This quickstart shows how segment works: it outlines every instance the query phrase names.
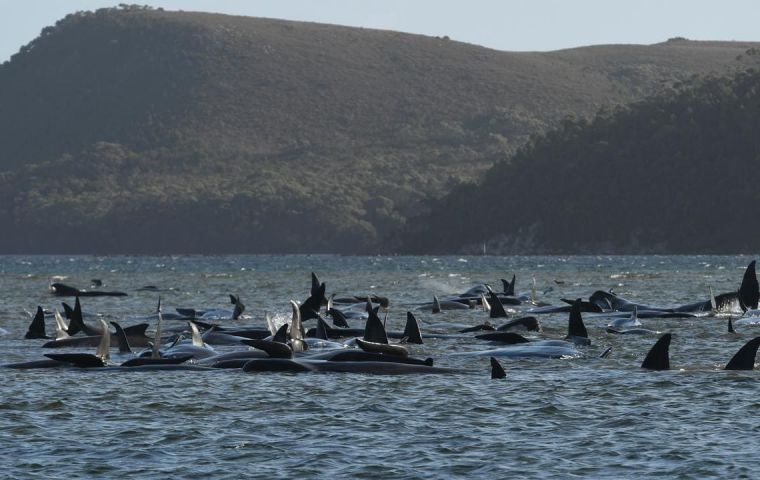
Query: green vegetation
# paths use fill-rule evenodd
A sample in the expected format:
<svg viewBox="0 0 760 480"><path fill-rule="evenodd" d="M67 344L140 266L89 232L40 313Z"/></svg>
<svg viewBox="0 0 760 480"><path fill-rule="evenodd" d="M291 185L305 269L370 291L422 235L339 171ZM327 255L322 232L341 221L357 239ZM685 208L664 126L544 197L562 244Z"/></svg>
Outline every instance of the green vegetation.
<svg viewBox="0 0 760 480"><path fill-rule="evenodd" d="M481 183L464 185L432 204L430 213L410 224L405 240L410 251L480 251L485 241L489 252L614 253L707 253L757 252L760 227L753 219L754 207L760 203L758 166L760 162L760 133L757 126L760 109L760 72L752 69L732 76L696 80L687 88L670 91L592 119L564 122L561 127L531 141L516 156L491 168Z"/></svg>
<svg viewBox="0 0 760 480"><path fill-rule="evenodd" d="M600 46L545 53L500 52L440 38L338 26L127 7L75 13L47 28L0 69L0 214L4 227L0 252L142 252L373 252L398 250L408 217L423 213L430 198L439 198L455 186L476 181L490 166L514 154L534 134L559 125L570 115L587 119L601 107L612 108L662 91L697 74L733 71L760 63L755 44L676 41L650 46ZM446 242L436 227L429 243L411 242L418 250L460 248L456 241ZM522 201L503 208L530 211L534 202Z"/></svg>

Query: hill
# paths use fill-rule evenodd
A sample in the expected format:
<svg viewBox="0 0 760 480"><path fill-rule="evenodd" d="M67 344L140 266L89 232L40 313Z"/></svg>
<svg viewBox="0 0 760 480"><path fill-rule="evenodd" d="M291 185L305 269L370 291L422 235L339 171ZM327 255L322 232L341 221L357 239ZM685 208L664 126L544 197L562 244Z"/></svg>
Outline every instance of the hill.
<svg viewBox="0 0 760 480"><path fill-rule="evenodd" d="M479 183L458 186L450 195L432 203L430 213L411 222L405 240L408 251L443 252L481 252L484 242L491 253L754 253L760 248L760 228L753 218L754 208L760 200L758 188L760 153L760 71L752 69L732 76L700 79L687 88L650 98L588 121L568 121L556 130L535 138L512 159L495 165Z"/></svg>
<svg viewBox="0 0 760 480"><path fill-rule="evenodd" d="M338 252L349 253L384 251L398 246L387 240L432 198L440 197L455 185L476 179L490 166L517 151L530 135L554 127L569 115L587 118L599 109L638 100L698 74L735 71L759 63L751 53L758 44L685 41L678 39L651 46L610 45L541 53L501 52L442 38L328 25L130 7L72 14L47 29L0 68L0 218L6 227L0 245L3 252Z"/></svg>

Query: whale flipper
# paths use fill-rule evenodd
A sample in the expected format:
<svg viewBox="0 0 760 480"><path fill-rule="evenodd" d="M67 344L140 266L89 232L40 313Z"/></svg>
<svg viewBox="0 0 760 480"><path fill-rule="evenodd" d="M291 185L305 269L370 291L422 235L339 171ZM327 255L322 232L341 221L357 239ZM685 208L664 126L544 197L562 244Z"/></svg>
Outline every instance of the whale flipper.
<svg viewBox="0 0 760 480"><path fill-rule="evenodd" d="M743 311L747 311L749 309L757 309L760 298L760 286L757 279L755 268L756 262L753 260L748 266L746 270L740 287L738 293L738 297L740 305Z"/></svg>
<svg viewBox="0 0 760 480"><path fill-rule="evenodd" d="M102 359L104 362L110 358L110 353L111 335L107 323L102 318L100 321L102 329L101 338L96 352L96 356Z"/></svg>
<svg viewBox="0 0 760 480"><path fill-rule="evenodd" d="M407 319L403 333L402 332L403 343L419 344L423 344L420 328L418 322L416 318L412 313L408 311L407 314Z"/></svg>
<svg viewBox="0 0 760 480"><path fill-rule="evenodd" d="M728 321L727 329L728 333L736 333L736 332L733 326L732 317L729 316Z"/></svg>
<svg viewBox="0 0 760 480"><path fill-rule="evenodd" d="M28 330L24 338L27 339L45 339L49 338L45 332L45 327L44 312L41 306L38 306L36 313L32 321L29 326Z"/></svg>
<svg viewBox="0 0 760 480"><path fill-rule="evenodd" d="M68 326L61 315L57 309L54 312L54 316L56 323L56 340L60 340L66 338L70 336L67 332Z"/></svg>
<svg viewBox="0 0 760 480"><path fill-rule="evenodd" d="M132 353L126 334L123 328L116 322L112 321L113 322L109 322L114 326L116 330L116 334L119 346L119 353Z"/></svg>
<svg viewBox="0 0 760 480"><path fill-rule="evenodd" d="M581 304L582 300L580 298L575 301L571 307L568 324L568 333L566 339L569 339L578 344L586 345L590 345L590 342L586 328L581 315Z"/></svg>
<svg viewBox="0 0 760 480"><path fill-rule="evenodd" d="M295 301L291 300L290 301L292 308L292 318L290 328L290 341L293 352L304 352L307 348L307 344L303 341L304 335L302 324L302 320L301 311L298 305ZM324 283L320 287L323 295L324 292ZM318 315L318 309L314 311L315 319Z"/></svg>
<svg viewBox="0 0 760 480"><path fill-rule="evenodd" d="M160 349L161 343L162 327L163 319L161 301L160 295L158 299L157 310L158 320L155 333L154 341L152 349L150 358L161 358Z"/></svg>
<svg viewBox="0 0 760 480"><path fill-rule="evenodd" d="M610 355L612 351L613 347L609 346L601 355L600 353L599 358L608 358Z"/></svg>
<svg viewBox="0 0 760 480"><path fill-rule="evenodd" d="M753 370L758 347L760 347L760 337L755 337L744 345L732 358L725 367L725 370Z"/></svg>
<svg viewBox="0 0 760 480"><path fill-rule="evenodd" d="M651 349L642 363L641 368L652 370L670 370L669 355L669 347L672 335L667 333L662 335Z"/></svg>
<svg viewBox="0 0 760 480"><path fill-rule="evenodd" d="M365 325L365 330L363 338L364 341L377 343L388 344L388 339L386 330L374 309L369 308L368 317L367 321ZM371 305L369 299L367 299L368 305Z"/></svg>
<svg viewBox="0 0 760 480"><path fill-rule="evenodd" d="M489 318L505 318L508 316L504 308L502 303L498 297L494 292L489 289L489 302L491 307L489 314Z"/></svg>
<svg viewBox="0 0 760 480"><path fill-rule="evenodd" d="M496 358L490 356L491 370L491 379L501 379L506 378L506 372Z"/></svg>
<svg viewBox="0 0 760 480"><path fill-rule="evenodd" d="M332 317L334 325L341 328L349 328L346 316L343 312L334 308L328 309L328 314Z"/></svg>

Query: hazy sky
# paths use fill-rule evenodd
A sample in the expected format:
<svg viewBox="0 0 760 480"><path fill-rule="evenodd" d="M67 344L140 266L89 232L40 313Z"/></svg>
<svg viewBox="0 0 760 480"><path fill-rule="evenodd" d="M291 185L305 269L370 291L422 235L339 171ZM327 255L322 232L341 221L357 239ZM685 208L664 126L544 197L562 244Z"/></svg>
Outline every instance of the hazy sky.
<svg viewBox="0 0 760 480"><path fill-rule="evenodd" d="M677 36L695 39L730 40L760 40L760 2L748 0L508 0L198 0L154 0L147 4L169 10L209 11L250 16L279 18L385 29L439 36L447 35L453 39L503 50L549 50L604 43L655 43ZM37 36L43 27L53 24L68 13L79 10L92 10L116 5L119 1L75 0L0 0L0 62L6 60L22 46Z"/></svg>

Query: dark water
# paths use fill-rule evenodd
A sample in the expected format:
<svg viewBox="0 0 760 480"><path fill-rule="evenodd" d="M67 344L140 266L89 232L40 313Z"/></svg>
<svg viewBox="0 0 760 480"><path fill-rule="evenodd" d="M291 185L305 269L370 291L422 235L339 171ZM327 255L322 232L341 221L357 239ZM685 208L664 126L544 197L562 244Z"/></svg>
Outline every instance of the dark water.
<svg viewBox="0 0 760 480"><path fill-rule="evenodd" d="M460 367L468 372L450 375L373 376L361 374L245 374L239 371L122 373L72 370L0 371L0 478L237 478L428 478L469 477L612 478L629 477L732 478L757 476L755 453L760 431L760 373L720 371L744 342L759 332L746 327L736 335L726 334L726 318L641 320L647 328L673 332L670 372L642 372L638 367L656 336L616 337L604 333L605 319L586 319L592 342L584 358L561 360L502 360L509 376L503 381L490 381L488 359L450 356L451 352L490 348L477 340L429 339L412 349L415 354L435 357L437 365ZM400 329L409 306L483 282L499 285L499 278L518 274L517 291L528 292L534 277L539 298L557 305L560 298L588 297L594 290L614 287L619 294L644 303L666 306L708 299L710 285L716 293L736 290L750 257L351 257L329 256L130 257L1 257L0 364L42 357L41 340L22 340L29 321L23 310L60 307L59 300L46 292L51 276L65 276L65 282L85 288L93 277L103 280L105 288L128 291L128 298L83 298L83 309L129 325L129 316L152 313L158 294L135 290L144 285L160 286L165 307L226 306L228 292L239 294L247 306L246 319L229 323L263 325L264 312L289 317L289 299L303 300L308 294L311 270L327 283L328 291L343 294L382 294L391 298L389 328ZM424 323L477 324L487 317L480 309L436 315L419 311L424 336ZM567 314L541 317L546 339L564 336ZM614 347L611 358L596 357L608 346Z"/></svg>

